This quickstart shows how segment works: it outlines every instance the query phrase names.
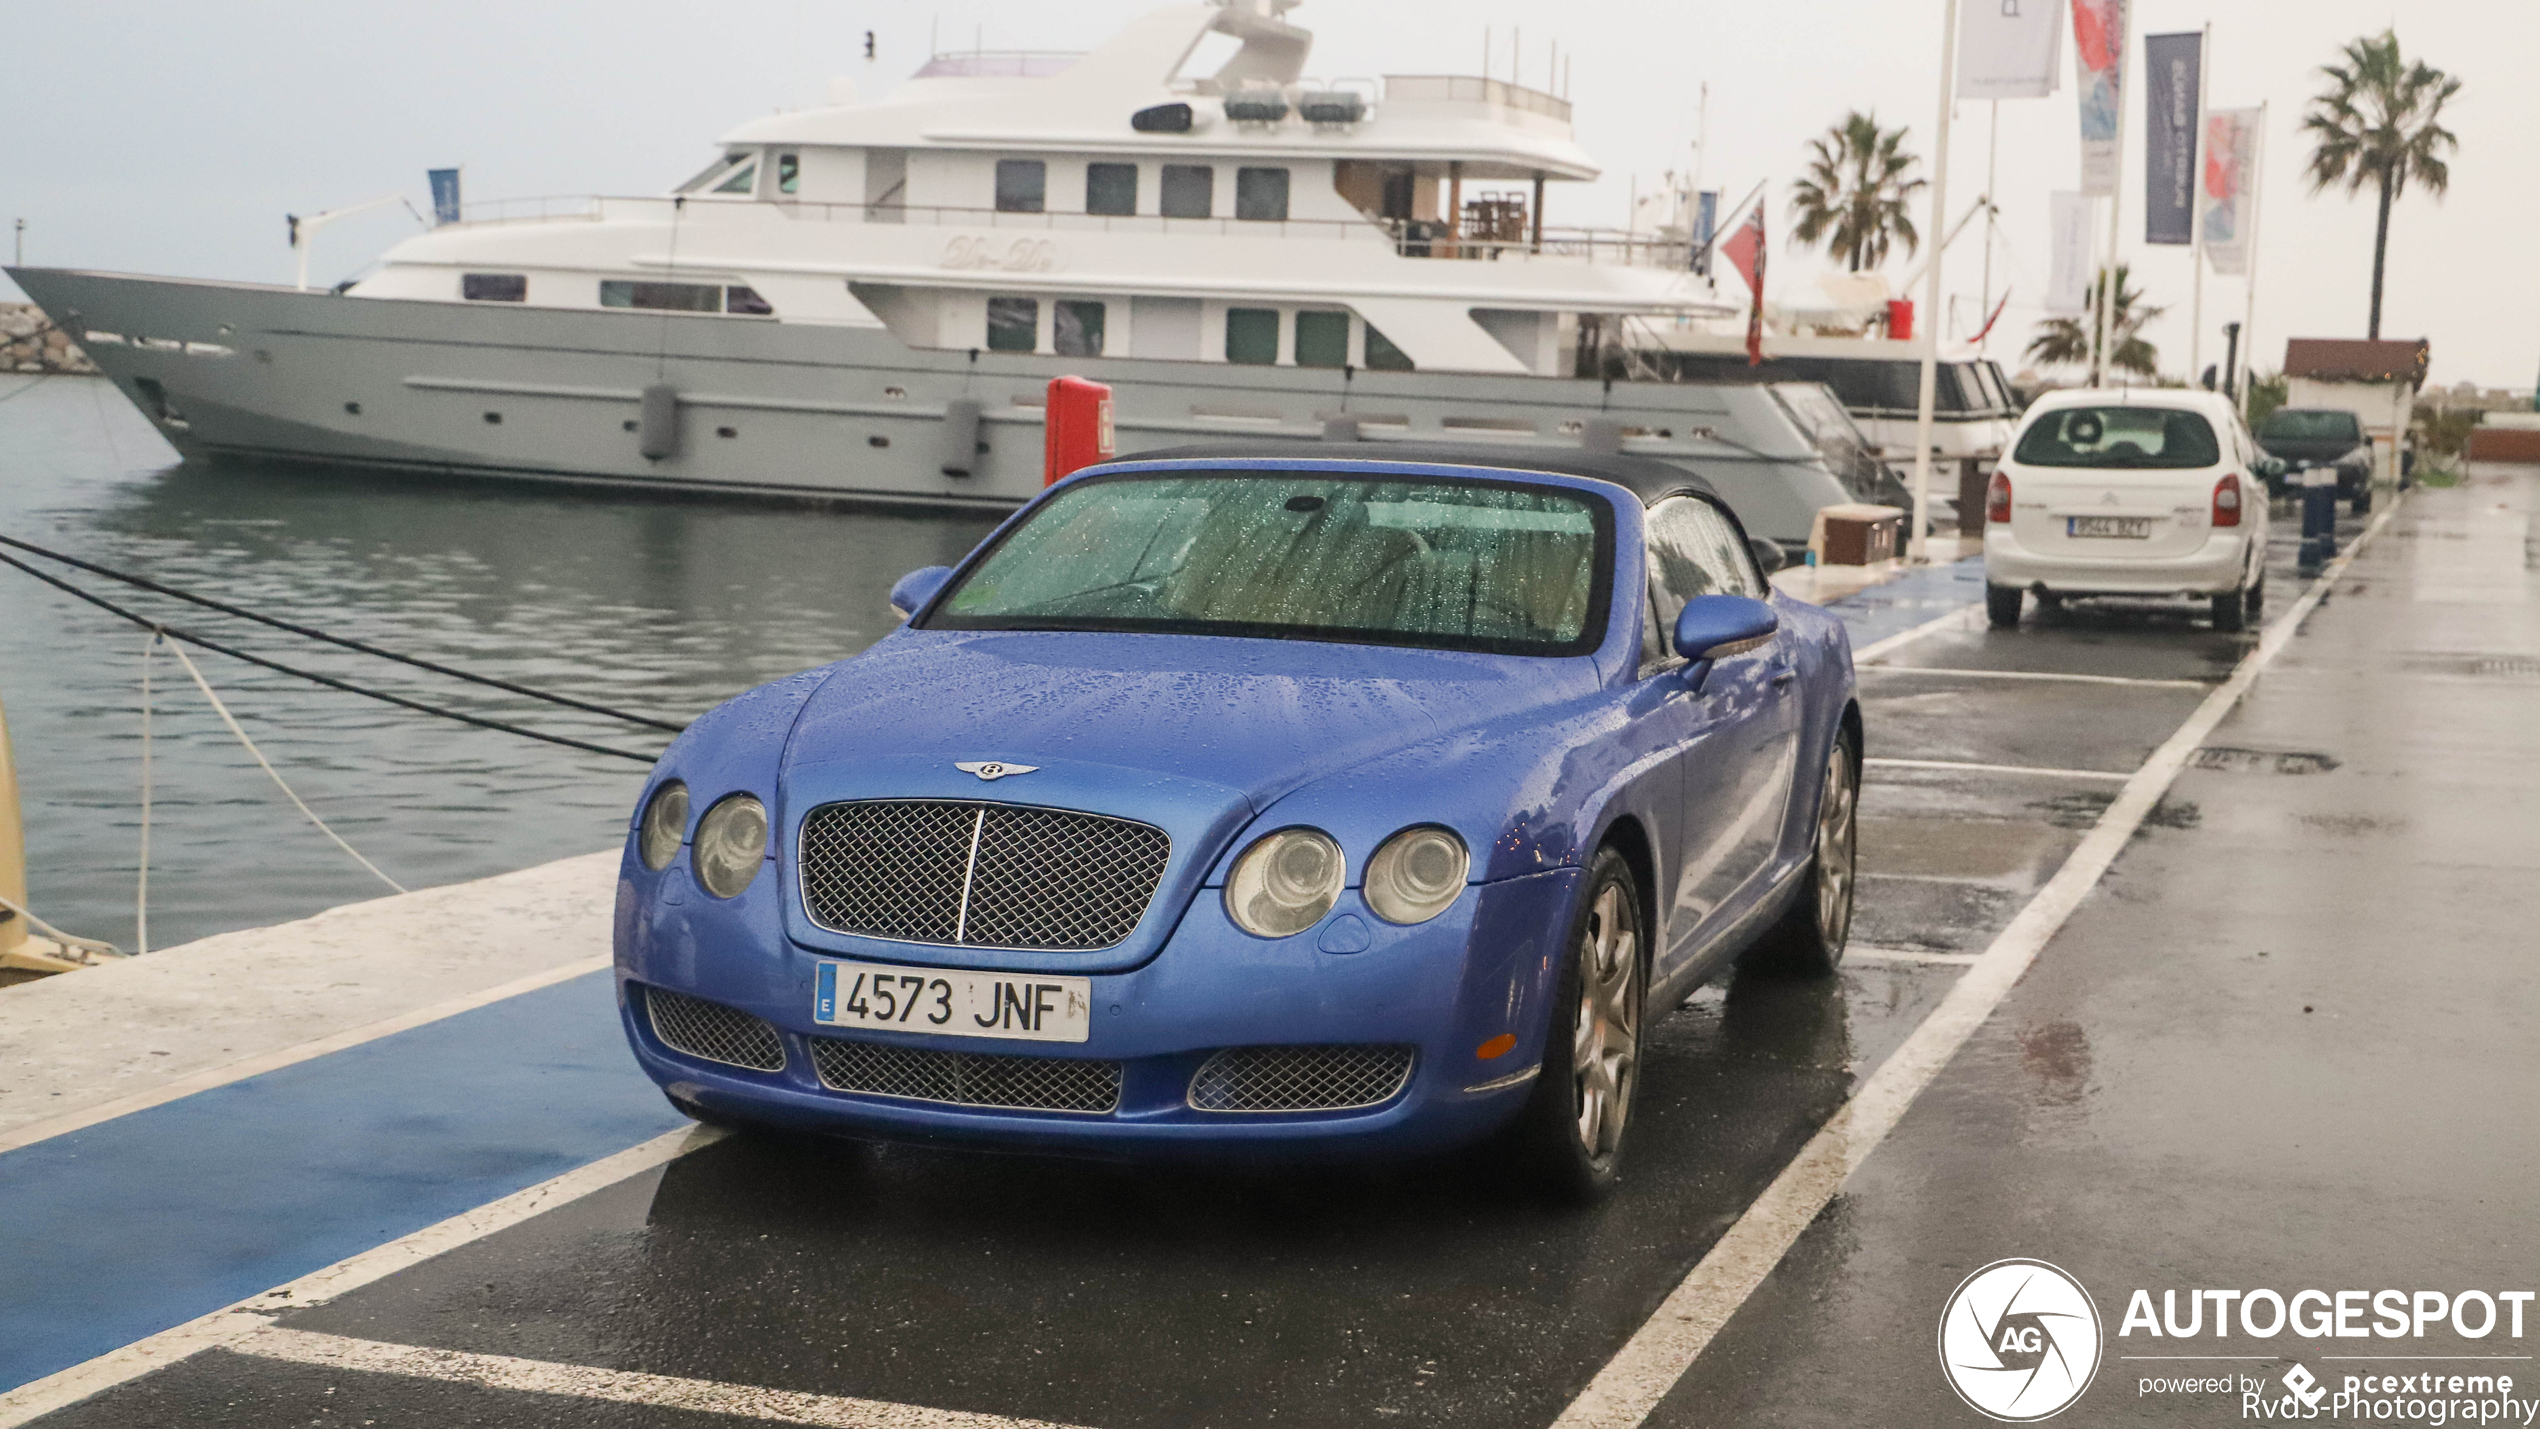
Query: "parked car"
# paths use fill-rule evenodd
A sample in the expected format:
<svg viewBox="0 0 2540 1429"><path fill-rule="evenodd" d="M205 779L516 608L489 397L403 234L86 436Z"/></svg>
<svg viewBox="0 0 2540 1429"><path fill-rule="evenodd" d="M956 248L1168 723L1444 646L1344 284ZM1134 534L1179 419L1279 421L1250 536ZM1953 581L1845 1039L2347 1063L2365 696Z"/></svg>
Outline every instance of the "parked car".
<svg viewBox="0 0 2540 1429"><path fill-rule="evenodd" d="M2200 597L2209 600L2215 629L2238 632L2263 609L2269 510L2255 473L2264 459L2226 398L2193 389L2078 390L2047 394L2030 409L1989 485L1984 546L1988 615L1997 628L2018 623L2026 593L2046 604L2100 595Z"/></svg>
<svg viewBox="0 0 2540 1429"><path fill-rule="evenodd" d="M2348 501L2353 512L2360 514L2371 509L2374 449L2354 412L2330 408L2279 408L2263 419L2255 435L2259 448L2282 464L2280 473L2269 480L2271 494L2282 495L2301 483L2300 473L2311 468L2334 467L2340 497Z"/></svg>
<svg viewBox="0 0 2540 1429"><path fill-rule="evenodd" d="M700 1119L887 1139L953 1139L1097 1154L1402 1153L1499 1136L1567 1192L1591 1196L1613 1182L1640 1080L1646 1019L1748 953L1823 974L1841 958L1849 927L1862 732L1847 636L1836 617L1778 592L1725 501L1682 469L1628 456L1505 454L1402 446L1377 457L1200 457L1116 462L1074 475L1026 506L957 566L912 572L893 593L907 623L859 656L749 691L699 720L667 750L644 788L623 860L615 938L624 1027L638 1061L680 1109Z"/></svg>

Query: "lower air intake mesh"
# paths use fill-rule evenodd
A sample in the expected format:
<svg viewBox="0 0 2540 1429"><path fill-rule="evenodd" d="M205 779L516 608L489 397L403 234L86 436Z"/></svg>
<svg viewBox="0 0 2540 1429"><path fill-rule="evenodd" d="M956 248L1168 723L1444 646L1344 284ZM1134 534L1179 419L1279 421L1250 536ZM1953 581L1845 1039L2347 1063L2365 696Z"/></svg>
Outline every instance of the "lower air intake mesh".
<svg viewBox="0 0 2540 1429"><path fill-rule="evenodd" d="M1121 1064L1109 1061L949 1052L837 1038L811 1038L808 1046L821 1083L834 1090L982 1108L1109 1114L1119 1105L1122 1081Z"/></svg>
<svg viewBox="0 0 2540 1429"><path fill-rule="evenodd" d="M1209 1059L1193 1077L1187 1103L1196 1110L1215 1112L1277 1112L1350 1109L1378 1105L1395 1097L1407 1082L1415 1058L1413 1046L1265 1046L1225 1049Z"/></svg>
<svg viewBox="0 0 2540 1429"><path fill-rule="evenodd" d="M773 1026L760 1018L729 1007L648 986L642 996L655 1035L669 1047L697 1058L764 1072L782 1071L786 1062L783 1046Z"/></svg>

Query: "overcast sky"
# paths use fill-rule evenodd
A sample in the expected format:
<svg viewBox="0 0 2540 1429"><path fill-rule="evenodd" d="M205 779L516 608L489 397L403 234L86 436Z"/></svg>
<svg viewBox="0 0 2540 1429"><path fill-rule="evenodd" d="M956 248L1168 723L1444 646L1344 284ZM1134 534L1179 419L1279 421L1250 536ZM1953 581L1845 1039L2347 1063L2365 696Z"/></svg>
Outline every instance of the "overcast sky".
<svg viewBox="0 0 2540 1429"><path fill-rule="evenodd" d="M292 272L282 218L400 191L425 208L425 168L464 163L469 197L661 190L697 169L725 128L772 109L816 103L833 74L880 94L923 62L933 34L945 48L1084 48L1149 6L1137 0L862 0L452 0L399 4L354 0L111 0L9 7L11 66L0 133L0 219L24 217L28 263L284 282ZM2411 192L2394 213L2383 333L2432 339L2434 380L2530 389L2540 365L2540 284L2532 280L2540 211L2540 26L2526 3L2461 0L2397 8L2388 0L2137 0L2133 64L2144 33L2213 27L2211 101L2217 108L2271 101L2256 325L2260 366L2280 364L2285 337L2364 334L2374 213L2371 198L2307 192L2296 124L2322 65L2344 41L2396 22L2404 49L2465 80L2448 120L2461 142L2447 199ZM1776 297L1824 266L1785 250L1785 197L1807 140L1853 106L1912 128L1912 146L1928 156L1937 96L1942 0L1778 0L1750 4L1494 0L1309 0L1289 17L1318 32L1317 75L1477 72L1488 26L1505 76L1515 30L1524 80L1545 83L1553 42L1568 59L1579 139L1607 168L1599 184L1554 187L1553 222L1621 224L1631 188L1691 162L1700 84L1711 86L1706 184L1736 197L1760 178L1772 182ZM2069 71L2054 97L2001 104L1998 197L2005 214L1992 291L2014 290L1994 347L2009 367L2040 314L2049 191L2076 184L2076 106ZM2129 92L2125 256L2166 316L2149 331L2169 372L2186 370L2191 273L2184 249L2143 247L2141 85ZM336 224L318 242L313 273L332 282L416 227L394 209ZM1953 210L1984 189L1990 105L1958 107L1950 182ZM2206 278L2204 362L2220 359L2220 325L2243 311L2241 280ZM1951 251L1945 277L1962 318L1976 307L1983 255L1972 237ZM861 58L864 30L878 33L879 59Z"/></svg>

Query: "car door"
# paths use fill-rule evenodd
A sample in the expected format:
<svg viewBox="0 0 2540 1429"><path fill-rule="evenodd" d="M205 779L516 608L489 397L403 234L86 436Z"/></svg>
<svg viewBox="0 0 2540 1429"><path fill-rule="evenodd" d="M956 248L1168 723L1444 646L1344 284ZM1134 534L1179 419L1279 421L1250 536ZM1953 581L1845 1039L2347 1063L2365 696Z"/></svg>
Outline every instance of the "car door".
<svg viewBox="0 0 2540 1429"><path fill-rule="evenodd" d="M1799 726L1798 683L1791 638L1785 631L1754 651L1719 660L1691 703L1694 732L1683 756L1681 829L1674 842L1675 874L1659 973L1665 977L1705 951L1761 897L1787 821ZM1732 519L1702 497L1687 495L1664 499L1650 507L1648 526L1655 583L1651 605L1660 629L1669 632L1686 601L1697 595L1721 593L1767 598L1769 589Z"/></svg>

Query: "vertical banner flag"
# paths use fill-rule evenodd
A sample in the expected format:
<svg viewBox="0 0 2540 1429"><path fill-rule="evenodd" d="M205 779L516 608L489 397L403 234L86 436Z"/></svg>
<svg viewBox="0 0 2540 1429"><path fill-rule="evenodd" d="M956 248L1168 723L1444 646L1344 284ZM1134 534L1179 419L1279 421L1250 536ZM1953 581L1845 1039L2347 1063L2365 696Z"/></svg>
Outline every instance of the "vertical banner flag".
<svg viewBox="0 0 2540 1429"><path fill-rule="evenodd" d="M2069 317L2082 315L2088 309L2092 244L2090 219L2093 205L2089 194L2066 191L2050 194L2051 229L2049 259L2049 283L2044 306L2050 314Z"/></svg>
<svg viewBox="0 0 2540 1429"><path fill-rule="evenodd" d="M461 216L460 170L455 168L427 170L436 225L460 222Z"/></svg>
<svg viewBox="0 0 2540 1429"><path fill-rule="evenodd" d="M2247 263L2247 236L2252 186L2255 180L2258 139L2258 109L2214 110L2206 119L2202 186L2204 250L2215 273L2228 276L2245 274Z"/></svg>
<svg viewBox="0 0 2540 1429"><path fill-rule="evenodd" d="M2049 96L2054 92L2060 53L2060 36L2066 0L1967 0L1960 10L1957 98L1992 100Z"/></svg>
<svg viewBox="0 0 2540 1429"><path fill-rule="evenodd" d="M1752 297L1746 347L1751 366L1762 363L1763 288L1766 254L1763 206L1759 203L1746 222L1723 242L1722 250L1750 288Z"/></svg>
<svg viewBox="0 0 2540 1429"><path fill-rule="evenodd" d="M2147 36L2145 41L2147 142L2146 159L2146 243L2158 245L2186 245L2192 242L2197 172L2202 34L2198 31Z"/></svg>
<svg viewBox="0 0 2540 1429"><path fill-rule="evenodd" d="M1695 273L1706 277L1711 274L1711 245L1716 232L1720 192L1712 189L1698 192L1692 241Z"/></svg>
<svg viewBox="0 0 2540 1429"><path fill-rule="evenodd" d="M2128 38L2128 0L2071 0L2076 46L2076 66L2082 154L2081 191L2096 197L2117 193L2125 52Z"/></svg>

